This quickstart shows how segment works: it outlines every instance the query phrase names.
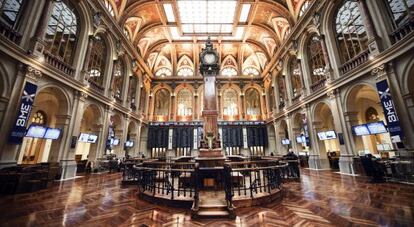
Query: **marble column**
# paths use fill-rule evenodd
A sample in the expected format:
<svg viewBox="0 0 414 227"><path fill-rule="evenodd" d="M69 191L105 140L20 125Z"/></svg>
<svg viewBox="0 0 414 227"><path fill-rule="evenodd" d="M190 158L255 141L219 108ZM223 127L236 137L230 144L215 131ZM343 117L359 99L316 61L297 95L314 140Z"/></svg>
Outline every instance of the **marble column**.
<svg viewBox="0 0 414 227"><path fill-rule="evenodd" d="M35 33L32 39L32 43L31 48L33 55L40 57L43 56L44 48L45 50L45 45L43 39L45 35L49 19L52 12L54 0L45 0L45 1L42 12L43 12L40 17L36 28Z"/></svg>
<svg viewBox="0 0 414 227"><path fill-rule="evenodd" d="M304 109L306 116L308 127L308 132L310 141L309 156L309 167L313 169L328 169L330 168L329 163L326 152L322 147L321 141L318 140L317 132L320 131L320 130L322 126L320 122L316 122L314 117L309 106L306 106Z"/></svg>
<svg viewBox="0 0 414 227"><path fill-rule="evenodd" d="M7 166L13 165L17 164L17 162L21 148L21 144L13 144L9 143L7 138L9 138L11 130L14 126L18 109L20 104L21 98L26 81L36 84L41 78L43 76L41 72L29 66L22 64L18 64L16 72L16 78L12 87L9 101L7 105L7 110L2 118L4 119L1 123L0 132L0 136L4 139L0 139L0 168ZM12 120L5 120L10 119Z"/></svg>
<svg viewBox="0 0 414 227"><path fill-rule="evenodd" d="M379 41L378 43L379 38L376 31L368 8L367 1L368 0L358 0L358 4L361 14L362 20L364 23L366 30L368 38L368 45L370 52L370 54L375 56L375 55L379 54L380 50L379 49Z"/></svg>
<svg viewBox="0 0 414 227"><path fill-rule="evenodd" d="M293 93L293 89L292 84L291 75L287 75L286 77L285 75L285 80L287 99L288 102L285 105L285 107L291 106L292 105Z"/></svg>
<svg viewBox="0 0 414 227"><path fill-rule="evenodd" d="M88 47L86 51L85 58L83 63L83 67L80 76L80 81L86 84L88 79L89 79L89 74L88 69L90 62L91 55L94 43L94 36L89 36L88 41Z"/></svg>
<svg viewBox="0 0 414 227"><path fill-rule="evenodd" d="M276 112L277 113L281 112L280 107L280 99L279 86L277 76L274 77L273 85L274 85L273 87L275 95L275 106L276 104L275 108Z"/></svg>
<svg viewBox="0 0 414 227"><path fill-rule="evenodd" d="M48 159L49 162L58 162L60 157L64 156L64 152L66 151L66 145L70 146L69 145L71 141L71 135L69 131L69 128L71 120L71 116L69 115L57 115L56 118L56 123L54 127L57 128L61 129L61 134L59 139L57 140L53 140L51 144L50 153Z"/></svg>
<svg viewBox="0 0 414 227"><path fill-rule="evenodd" d="M328 93L330 100L330 106L333 117L334 123L335 131L338 137L342 136L343 144L339 143L340 147L340 152L339 167L341 173L350 174L355 174L353 163L353 158L355 154L350 146L352 138L352 134L347 133L346 128L346 121L343 112L343 108L341 104L341 98L338 89Z"/></svg>

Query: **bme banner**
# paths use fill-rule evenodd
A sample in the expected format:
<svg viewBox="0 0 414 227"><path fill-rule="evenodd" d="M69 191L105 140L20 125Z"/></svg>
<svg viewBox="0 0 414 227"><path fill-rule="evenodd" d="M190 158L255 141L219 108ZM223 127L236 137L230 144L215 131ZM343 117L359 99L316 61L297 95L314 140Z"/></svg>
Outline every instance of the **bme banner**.
<svg viewBox="0 0 414 227"><path fill-rule="evenodd" d="M20 144L21 144L26 133L26 129L29 119L34 101L36 94L37 89L37 85L34 84L26 81L23 92L18 109L17 117L16 118L14 125L9 138L11 143Z"/></svg>
<svg viewBox="0 0 414 227"><path fill-rule="evenodd" d="M403 139L403 133L397 113L395 107L387 80L384 80L377 82L376 87L377 85L378 94L380 98L383 108L388 127L389 132L391 136L391 139L393 143L401 143Z"/></svg>

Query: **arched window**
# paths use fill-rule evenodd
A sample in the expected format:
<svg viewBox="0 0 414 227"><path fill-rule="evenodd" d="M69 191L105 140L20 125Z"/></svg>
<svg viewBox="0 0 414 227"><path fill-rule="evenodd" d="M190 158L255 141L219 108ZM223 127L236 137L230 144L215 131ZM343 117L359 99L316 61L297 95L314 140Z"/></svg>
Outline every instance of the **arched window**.
<svg viewBox="0 0 414 227"><path fill-rule="evenodd" d="M302 17L308 9L310 7L310 3L309 1L305 1L302 5L299 12L299 17Z"/></svg>
<svg viewBox="0 0 414 227"><path fill-rule="evenodd" d="M105 0L104 3L105 6L108 11L111 15L112 16L114 17L115 15L115 13L111 3L107 0Z"/></svg>
<svg viewBox="0 0 414 227"><path fill-rule="evenodd" d="M193 114L192 105L193 107L192 100L192 93L187 89L182 89L178 92L177 97L177 115L180 116L190 116Z"/></svg>
<svg viewBox="0 0 414 227"><path fill-rule="evenodd" d="M0 0L0 8L1 22L5 23L7 25L11 28L15 29L16 26L19 19L20 13L22 8L23 0Z"/></svg>
<svg viewBox="0 0 414 227"><path fill-rule="evenodd" d="M172 76L172 73L170 69L163 67L165 68L160 68L156 73L155 75L158 77L167 77Z"/></svg>
<svg viewBox="0 0 414 227"><path fill-rule="evenodd" d="M223 93L223 115L226 116L233 117L238 115L239 114L238 107L238 95L237 91L231 88L227 88Z"/></svg>
<svg viewBox="0 0 414 227"><path fill-rule="evenodd" d="M244 68L243 75L248 76L259 76L260 73L259 72L256 68L252 67L249 67L245 69Z"/></svg>
<svg viewBox="0 0 414 227"><path fill-rule="evenodd" d="M310 69L311 73L311 77L312 85L316 84L325 79L324 69L325 69L326 64L324 58L320 38L316 35L314 35L309 39L307 47L309 64Z"/></svg>
<svg viewBox="0 0 414 227"><path fill-rule="evenodd" d="M122 94L124 78L125 73L124 72L124 64L122 60L119 60L115 62L113 72L113 78L114 76L112 89L113 95L113 97L117 99L117 100L121 100L122 98Z"/></svg>
<svg viewBox="0 0 414 227"><path fill-rule="evenodd" d="M339 51L341 58L342 64L347 62L366 50L367 50L367 43L368 39L365 27L358 6L358 2L351 0L346 0L339 9L336 15L335 22L335 29L339 47Z"/></svg>
<svg viewBox="0 0 414 227"><path fill-rule="evenodd" d="M48 23L47 30L45 35L44 40L46 44L47 51L51 54L62 59L66 63L71 64L73 57L75 53L78 33L79 32L78 21L75 10L67 0L63 0L61 1L55 1L53 7L51 15Z"/></svg>
<svg viewBox="0 0 414 227"><path fill-rule="evenodd" d="M248 114L248 120L258 120L260 119L261 109L260 96L259 91L253 88L249 88L245 93L246 113L247 116Z"/></svg>
<svg viewBox="0 0 414 227"><path fill-rule="evenodd" d="M156 120L161 120L159 121L165 120L168 118L170 105L170 94L168 90L166 89L161 89L156 92L154 102L154 114L156 118Z"/></svg>
<svg viewBox="0 0 414 227"><path fill-rule="evenodd" d="M301 77L301 73L299 61L299 60L295 58L291 60L290 67L291 80L293 92L293 98L295 98L301 95L302 87Z"/></svg>
<svg viewBox="0 0 414 227"><path fill-rule="evenodd" d="M88 72L90 73L90 81L93 81L96 85L101 86L103 85L105 66L105 61L106 53L105 55L106 46L104 41L100 36L96 36L94 40L93 41L93 46L91 51L90 60L88 68Z"/></svg>
<svg viewBox="0 0 414 227"><path fill-rule="evenodd" d="M182 67L184 68L180 68L177 73L178 76L186 77L193 76L194 74L193 70L191 68L187 67Z"/></svg>
<svg viewBox="0 0 414 227"><path fill-rule="evenodd" d="M226 67L222 69L221 74L222 76L226 76L230 77L237 76L237 70L232 67Z"/></svg>
<svg viewBox="0 0 414 227"><path fill-rule="evenodd" d="M412 13L414 9L414 1L412 0L387 0L388 5L392 15L393 20L396 27L399 27L404 24L412 17Z"/></svg>

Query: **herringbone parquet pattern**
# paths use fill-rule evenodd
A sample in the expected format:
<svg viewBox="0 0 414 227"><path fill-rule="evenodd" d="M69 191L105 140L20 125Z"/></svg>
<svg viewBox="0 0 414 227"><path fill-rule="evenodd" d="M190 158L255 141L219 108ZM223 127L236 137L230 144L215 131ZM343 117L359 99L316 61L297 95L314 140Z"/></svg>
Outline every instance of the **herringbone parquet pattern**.
<svg viewBox="0 0 414 227"><path fill-rule="evenodd" d="M102 174L59 183L50 189L35 193L0 197L0 226L146 226L259 226L386 226L414 226L414 187L410 186L394 184L373 184L367 183L367 179L340 175L329 171L319 171L302 170L302 177L300 182L292 182L285 184L285 195L282 201L274 202L265 206L237 209L237 220L191 220L189 211L182 209L162 207L139 200L136 195L137 191L135 186L121 187L121 174Z"/></svg>

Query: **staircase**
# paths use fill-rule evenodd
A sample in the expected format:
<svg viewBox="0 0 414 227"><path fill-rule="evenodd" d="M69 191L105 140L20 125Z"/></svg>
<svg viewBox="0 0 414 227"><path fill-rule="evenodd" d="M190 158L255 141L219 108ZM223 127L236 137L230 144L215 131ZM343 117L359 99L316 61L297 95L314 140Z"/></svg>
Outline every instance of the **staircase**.
<svg viewBox="0 0 414 227"><path fill-rule="evenodd" d="M235 218L235 216L233 208L228 208L224 192L216 191L200 191L199 196L198 209L194 213L193 217L198 218L212 219L213 218Z"/></svg>

